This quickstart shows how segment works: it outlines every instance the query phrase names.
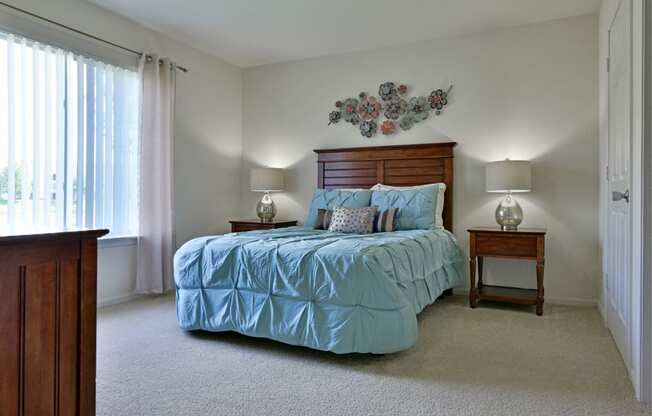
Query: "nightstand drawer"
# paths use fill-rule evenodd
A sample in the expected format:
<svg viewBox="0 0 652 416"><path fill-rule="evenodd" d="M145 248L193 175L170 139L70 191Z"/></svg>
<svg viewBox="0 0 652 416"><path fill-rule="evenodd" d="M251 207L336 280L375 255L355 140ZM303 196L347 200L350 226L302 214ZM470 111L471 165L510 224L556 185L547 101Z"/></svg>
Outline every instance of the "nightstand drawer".
<svg viewBox="0 0 652 416"><path fill-rule="evenodd" d="M475 238L475 251L478 256L519 257L537 258L537 237L534 235L508 235L496 233L478 233Z"/></svg>
<svg viewBox="0 0 652 416"><path fill-rule="evenodd" d="M296 220L277 220L270 222L262 222L258 220L231 220L231 232L242 232L260 230L276 229L281 228L289 227L298 225Z"/></svg>
<svg viewBox="0 0 652 416"><path fill-rule="evenodd" d="M261 223L259 224L233 224L232 227L232 232L239 232L252 231L257 230L270 229L274 228L273 224L269 224L269 225Z"/></svg>

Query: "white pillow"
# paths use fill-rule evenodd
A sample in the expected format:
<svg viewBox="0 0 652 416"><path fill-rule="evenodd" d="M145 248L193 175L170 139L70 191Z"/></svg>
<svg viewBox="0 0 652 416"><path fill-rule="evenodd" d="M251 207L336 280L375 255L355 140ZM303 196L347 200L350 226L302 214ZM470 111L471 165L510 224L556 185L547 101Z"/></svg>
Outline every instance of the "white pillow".
<svg viewBox="0 0 652 416"><path fill-rule="evenodd" d="M435 211L435 219L434 217L436 227L442 229L444 228L443 222L443 218L444 196L446 188L446 183L437 183L435 184L440 185L437 197L437 205ZM369 188L373 191L402 190L416 189L425 187L434 185L432 184L428 184L413 186L394 186L386 185L379 183Z"/></svg>

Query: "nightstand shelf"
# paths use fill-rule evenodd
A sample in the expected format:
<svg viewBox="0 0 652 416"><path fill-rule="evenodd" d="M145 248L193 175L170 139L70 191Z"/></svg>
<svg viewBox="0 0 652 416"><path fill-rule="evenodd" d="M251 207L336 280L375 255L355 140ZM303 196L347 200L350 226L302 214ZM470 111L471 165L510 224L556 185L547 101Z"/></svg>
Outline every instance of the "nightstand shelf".
<svg viewBox="0 0 652 416"><path fill-rule="evenodd" d="M524 229L506 231L490 227L477 227L469 229L470 277L469 303L472 308L476 307L480 300L505 302L536 306L537 315L543 315L544 289L545 237L546 229ZM537 289L525 289L521 288L486 285L483 281L483 273L484 257L490 257L532 260L536 262L536 281Z"/></svg>
<svg viewBox="0 0 652 416"><path fill-rule="evenodd" d="M537 289L527 289L511 287L484 285L480 288L478 288L478 299L483 300L503 302L508 302L527 305L536 305L537 301Z"/></svg>

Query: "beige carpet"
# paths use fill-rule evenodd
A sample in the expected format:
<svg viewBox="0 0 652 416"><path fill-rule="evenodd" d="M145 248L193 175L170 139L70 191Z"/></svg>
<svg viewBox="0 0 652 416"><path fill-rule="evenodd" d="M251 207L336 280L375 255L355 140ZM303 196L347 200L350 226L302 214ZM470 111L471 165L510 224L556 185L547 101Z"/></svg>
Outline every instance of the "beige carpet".
<svg viewBox="0 0 652 416"><path fill-rule="evenodd" d="M97 405L98 415L387 415L593 415L649 415L651 411L634 401L632 388L615 346L595 309L546 305L545 316L538 317L528 308L496 306L485 306L472 310L466 306L465 298L456 296L438 302L420 314L420 334L417 346L402 353L383 356L359 355L340 356L229 333L185 333L176 326L174 302L171 297L151 298L103 309L99 312L98 345Z"/></svg>

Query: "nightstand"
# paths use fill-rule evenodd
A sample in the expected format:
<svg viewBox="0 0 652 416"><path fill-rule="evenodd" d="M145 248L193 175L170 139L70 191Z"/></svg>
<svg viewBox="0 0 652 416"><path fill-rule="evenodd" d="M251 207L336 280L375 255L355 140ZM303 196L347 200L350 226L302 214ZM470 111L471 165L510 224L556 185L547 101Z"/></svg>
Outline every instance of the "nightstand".
<svg viewBox="0 0 652 416"><path fill-rule="evenodd" d="M280 220L276 220L269 222L262 222L259 220L231 220L231 232L240 232L256 230L260 230L281 228L293 226L296 226L298 221L294 220L290 221Z"/></svg>
<svg viewBox="0 0 652 416"><path fill-rule="evenodd" d="M471 308L475 308L479 300L497 301L536 306L536 312L540 317L543 313L544 289L545 237L546 229L524 228L513 231L503 231L498 228L488 227L477 227L469 229L470 273L470 282L469 303ZM482 279L484 257L493 257L531 260L536 261L536 277L537 289L524 289L520 288L485 285ZM478 277L476 286L476 267Z"/></svg>

